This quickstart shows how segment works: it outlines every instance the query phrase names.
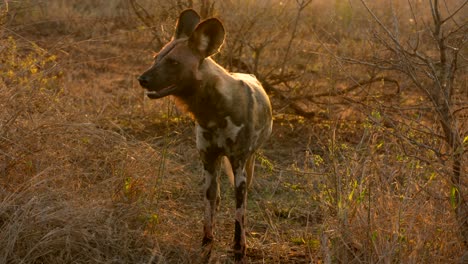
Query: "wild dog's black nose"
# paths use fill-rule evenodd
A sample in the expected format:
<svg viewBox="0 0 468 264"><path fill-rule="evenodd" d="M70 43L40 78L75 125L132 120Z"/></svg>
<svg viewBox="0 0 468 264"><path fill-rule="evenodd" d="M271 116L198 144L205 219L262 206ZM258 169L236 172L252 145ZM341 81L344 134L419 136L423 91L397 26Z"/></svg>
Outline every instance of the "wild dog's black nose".
<svg viewBox="0 0 468 264"><path fill-rule="evenodd" d="M149 77L142 75L137 78L139 82L142 87L147 87L147 86L149 83Z"/></svg>

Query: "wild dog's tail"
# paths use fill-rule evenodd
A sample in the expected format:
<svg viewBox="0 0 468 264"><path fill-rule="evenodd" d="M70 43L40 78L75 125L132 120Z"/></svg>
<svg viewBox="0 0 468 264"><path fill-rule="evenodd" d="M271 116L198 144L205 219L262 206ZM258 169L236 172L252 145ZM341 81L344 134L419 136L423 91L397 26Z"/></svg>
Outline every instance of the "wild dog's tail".
<svg viewBox="0 0 468 264"><path fill-rule="evenodd" d="M255 162L255 155L251 155L247 160L246 165L246 176L247 180L246 185L247 183L247 188L249 188L251 184L253 178ZM231 164L229 160L225 155L223 158L224 168L230 182L233 187L235 184L235 179L233 170Z"/></svg>

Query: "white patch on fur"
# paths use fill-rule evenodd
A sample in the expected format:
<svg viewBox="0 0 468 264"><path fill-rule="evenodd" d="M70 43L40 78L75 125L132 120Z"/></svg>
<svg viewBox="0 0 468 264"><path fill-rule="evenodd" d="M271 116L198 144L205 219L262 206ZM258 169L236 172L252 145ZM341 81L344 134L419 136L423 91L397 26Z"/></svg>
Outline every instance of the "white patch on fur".
<svg viewBox="0 0 468 264"><path fill-rule="evenodd" d="M217 128L216 123L212 122L208 122L208 129L206 129L197 124L196 127L196 145L198 150L205 150L209 147L214 145L221 148L227 148L227 140L229 139L233 141L236 141L239 131L244 127L244 123L237 127L233 122L230 116L225 117L227 124L225 128ZM211 134L211 140L207 140L204 136L204 132L207 132Z"/></svg>
<svg viewBox="0 0 468 264"><path fill-rule="evenodd" d="M208 47L210 39L209 38L207 35L201 34L198 45L198 49L201 51L206 51Z"/></svg>
<svg viewBox="0 0 468 264"><path fill-rule="evenodd" d="M198 150L205 150L211 145L209 141L208 141L204 138L203 134L206 130L201 127L201 126L197 124L196 127L196 146Z"/></svg>
<svg viewBox="0 0 468 264"><path fill-rule="evenodd" d="M228 139L232 139L230 140L235 141L239 132L244 126L244 124L239 125L241 126L236 126L232 121L230 116L225 117L225 118L227 122L227 126L224 130L224 138L219 138L223 141L223 143ZM218 147L219 145L220 141L219 143L218 141Z"/></svg>

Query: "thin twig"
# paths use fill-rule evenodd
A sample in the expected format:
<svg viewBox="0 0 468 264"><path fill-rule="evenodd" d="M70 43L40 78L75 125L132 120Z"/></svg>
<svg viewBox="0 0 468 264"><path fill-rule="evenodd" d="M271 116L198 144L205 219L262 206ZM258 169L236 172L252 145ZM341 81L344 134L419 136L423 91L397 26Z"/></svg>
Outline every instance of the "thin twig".
<svg viewBox="0 0 468 264"><path fill-rule="evenodd" d="M159 33L155 28L153 24L154 24L149 14L140 4L135 1L137 0L129 0L129 2L135 14L144 25L149 28L153 31L154 37L158 43L158 46L162 47L164 44L160 37Z"/></svg>

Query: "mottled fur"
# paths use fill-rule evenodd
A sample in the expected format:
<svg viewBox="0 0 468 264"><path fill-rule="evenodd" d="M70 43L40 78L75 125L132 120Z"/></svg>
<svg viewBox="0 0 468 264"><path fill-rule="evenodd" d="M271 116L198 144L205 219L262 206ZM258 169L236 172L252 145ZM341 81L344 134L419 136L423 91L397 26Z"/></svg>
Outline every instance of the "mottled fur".
<svg viewBox="0 0 468 264"><path fill-rule="evenodd" d="M196 137L197 147L203 164L205 177L205 213L203 245L204 255L209 260L214 238L214 216L219 203L219 170L223 156L227 174L234 178L236 203L234 245L234 256L237 263L246 263L245 215L247 191L253 177L255 153L265 140L269 137L272 127L272 114L270 102L267 95L259 82L254 76L240 73L229 73L209 57L218 51L224 40L224 28L219 20L212 18L201 22L197 13L190 9L182 12L178 20L174 37L156 56L154 65L139 77L140 84L146 89L148 97L155 99L172 94L196 119Z"/></svg>

